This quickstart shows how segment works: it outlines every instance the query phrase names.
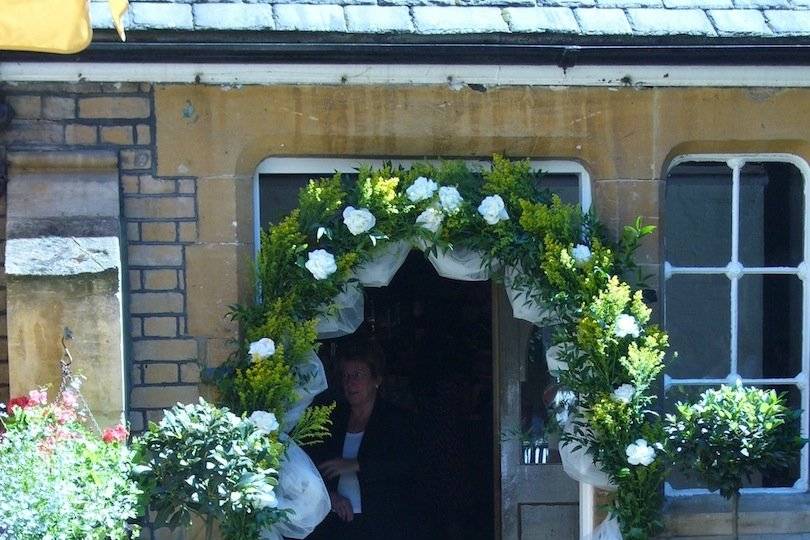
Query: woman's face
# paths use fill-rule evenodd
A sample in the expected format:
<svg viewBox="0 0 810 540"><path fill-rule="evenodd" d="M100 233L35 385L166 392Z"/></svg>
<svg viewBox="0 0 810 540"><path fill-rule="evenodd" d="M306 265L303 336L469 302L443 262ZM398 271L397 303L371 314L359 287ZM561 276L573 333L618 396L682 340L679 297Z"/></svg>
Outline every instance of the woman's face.
<svg viewBox="0 0 810 540"><path fill-rule="evenodd" d="M354 360L343 361L341 366L342 382L344 394L349 404L353 406L370 402L375 398L378 386L380 382L379 377L373 376L370 368L365 362Z"/></svg>

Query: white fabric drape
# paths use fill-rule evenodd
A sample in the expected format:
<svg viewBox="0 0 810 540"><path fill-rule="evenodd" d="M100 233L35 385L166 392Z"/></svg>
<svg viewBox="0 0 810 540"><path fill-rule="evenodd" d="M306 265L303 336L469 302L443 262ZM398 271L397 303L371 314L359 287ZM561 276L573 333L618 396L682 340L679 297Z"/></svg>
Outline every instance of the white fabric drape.
<svg viewBox="0 0 810 540"><path fill-rule="evenodd" d="M355 274L360 283L366 287L383 287L389 285L394 276L406 259L411 249L411 244L406 241L396 241L379 247L374 252L371 259L361 265L355 270Z"/></svg>
<svg viewBox="0 0 810 540"><path fill-rule="evenodd" d="M324 314L318 322L317 330L319 339L326 339L344 336L354 332L364 320L364 297L359 282L351 282L346 284L344 288L334 299L335 307Z"/></svg>
<svg viewBox="0 0 810 540"><path fill-rule="evenodd" d="M278 501L278 508L293 511L288 520L277 523L271 528L277 533L288 538L302 539L309 535L328 514L331 508L331 503L328 493L318 470L308 455L294 443L290 442L285 454L281 461L279 471L279 483L276 489Z"/></svg>
<svg viewBox="0 0 810 540"><path fill-rule="evenodd" d="M312 402L315 396L326 390L328 386L325 371L322 363L320 359L314 351L312 351L308 360L294 368L295 373L299 380L305 381L296 390L299 398L285 414L283 420L282 431L289 432L298 422L306 409Z"/></svg>

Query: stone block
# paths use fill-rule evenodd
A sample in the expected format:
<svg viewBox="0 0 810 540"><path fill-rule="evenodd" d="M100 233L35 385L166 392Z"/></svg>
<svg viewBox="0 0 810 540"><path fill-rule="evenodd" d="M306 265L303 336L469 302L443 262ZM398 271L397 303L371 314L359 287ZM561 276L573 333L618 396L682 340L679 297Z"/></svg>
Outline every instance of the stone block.
<svg viewBox="0 0 810 540"><path fill-rule="evenodd" d="M197 360L197 341L190 339L144 339L142 340L134 341L132 349L134 359L139 362L152 361L180 361Z"/></svg>
<svg viewBox="0 0 810 540"><path fill-rule="evenodd" d="M142 236L143 241L148 242L172 242L176 241L177 231L175 222L145 222L141 224Z"/></svg>
<svg viewBox="0 0 810 540"><path fill-rule="evenodd" d="M215 338L210 338L206 340L205 347L205 365L208 367L217 367L223 364L236 349L236 345L231 339Z"/></svg>
<svg viewBox="0 0 810 540"><path fill-rule="evenodd" d="M179 402L186 404L196 402L199 396L199 388L195 385L175 385L171 386L144 386L134 387L131 391L131 406L136 409L141 408L170 408ZM160 415L157 421L162 417L161 411L154 411ZM155 421L151 417L149 421Z"/></svg>
<svg viewBox="0 0 810 540"><path fill-rule="evenodd" d="M47 119L71 119L76 117L76 101L74 98L66 97L61 97L49 96L43 98L43 117Z"/></svg>
<svg viewBox="0 0 810 540"><path fill-rule="evenodd" d="M180 364L180 381L187 383L200 383L200 374L201 372L199 363L194 362L188 362Z"/></svg>
<svg viewBox="0 0 810 540"><path fill-rule="evenodd" d="M128 149L120 151L120 165L121 169L147 169L151 168L152 162L152 155L151 150L145 149Z"/></svg>
<svg viewBox="0 0 810 540"><path fill-rule="evenodd" d="M144 413L137 411L129 411L128 416L129 428L131 432L136 433L143 432L145 429Z"/></svg>
<svg viewBox="0 0 810 540"><path fill-rule="evenodd" d="M238 238L237 230L238 222L243 216L237 215L237 204L236 181L231 178L219 178L215 179L202 179L198 182L197 191L197 198L199 210L199 242L235 242Z"/></svg>
<svg viewBox="0 0 810 540"><path fill-rule="evenodd" d="M140 84L133 82L114 82L110 83L101 83L101 91L104 93L136 93L140 91Z"/></svg>
<svg viewBox="0 0 810 540"><path fill-rule="evenodd" d="M511 8L504 9L504 15L512 32L525 33L544 32L557 33L575 33L579 31L579 26L570 8L565 7Z"/></svg>
<svg viewBox="0 0 810 540"><path fill-rule="evenodd" d="M142 288L141 279L141 270L128 270L129 278L129 282L130 290L139 290Z"/></svg>
<svg viewBox="0 0 810 540"><path fill-rule="evenodd" d="M139 179L138 175L128 175L124 174L126 175L121 175L121 181L123 192L126 194L135 194L139 193Z"/></svg>
<svg viewBox="0 0 810 540"><path fill-rule="evenodd" d="M143 336L142 327L142 322L140 318L130 318L130 337L134 338L138 338Z"/></svg>
<svg viewBox="0 0 810 540"><path fill-rule="evenodd" d="M134 219L166 219L189 218L195 217L195 210L194 197L126 197L124 205L126 217Z"/></svg>
<svg viewBox="0 0 810 540"><path fill-rule="evenodd" d="M268 4L244 4L210 3L203 4L197 3L193 7L194 26L198 29L229 30L272 30L275 26L273 18L273 7Z"/></svg>
<svg viewBox="0 0 810 540"><path fill-rule="evenodd" d="M6 99L7 103L12 107L14 114L13 113L14 118L25 119L38 119L42 117L42 98L39 96L33 96L22 95L18 96L8 96Z"/></svg>
<svg viewBox="0 0 810 540"><path fill-rule="evenodd" d="M144 271L144 287L149 290L171 290L178 288L177 270L162 270L150 270Z"/></svg>
<svg viewBox="0 0 810 540"><path fill-rule="evenodd" d="M14 119L9 125L0 131L0 143L12 144L19 143L52 144L61 144L65 138L65 130L60 124L48 121L42 121Z"/></svg>
<svg viewBox="0 0 810 540"><path fill-rule="evenodd" d="M123 145L130 145L134 143L133 130L131 126L107 126L105 127L101 127L101 142L105 143Z"/></svg>
<svg viewBox="0 0 810 540"><path fill-rule="evenodd" d="M144 97L84 97L79 99L79 118L103 118L114 119L119 118L128 119L145 118L149 117L151 110L150 103L148 99Z"/></svg>
<svg viewBox="0 0 810 540"><path fill-rule="evenodd" d="M275 10L277 21L277 30L292 31L337 32L346 32L346 25L342 6L325 4L315 5L295 4L297 5L276 5Z"/></svg>
<svg viewBox="0 0 810 540"><path fill-rule="evenodd" d="M130 245L128 248L128 259L130 266L182 266L183 260L182 247L175 245Z"/></svg>
<svg viewBox="0 0 810 540"><path fill-rule="evenodd" d="M501 32L508 33L509 29L501 13L500 9L492 7L413 7L414 23L417 31L422 34L470 34Z"/></svg>
<svg viewBox="0 0 810 540"><path fill-rule="evenodd" d="M159 314L163 313L172 314L179 314L184 312L184 299L182 293L165 292L161 293L151 292L145 292L143 293L132 293L130 296L130 312L133 314Z"/></svg>
<svg viewBox="0 0 810 540"><path fill-rule="evenodd" d="M231 245L203 245L186 246L186 276L189 332L193 335L203 337L235 337L236 325L225 318L229 306L238 303L240 298L237 276L239 263L237 246ZM210 278L218 275L217 279Z"/></svg>
<svg viewBox="0 0 810 540"><path fill-rule="evenodd" d="M588 8L579 8L575 10L575 16L579 24L583 34L594 35L621 35L633 33L623 10L619 9L600 8L596 9Z"/></svg>
<svg viewBox="0 0 810 540"><path fill-rule="evenodd" d="M136 140L137 144L142 145L151 144L151 129L149 125L145 124L140 124L136 126Z"/></svg>
<svg viewBox="0 0 810 540"><path fill-rule="evenodd" d="M174 317L148 317L143 319L143 335L147 337L177 337L178 333L177 328L177 319Z"/></svg>
<svg viewBox="0 0 810 540"><path fill-rule="evenodd" d="M176 181L172 179L167 179L155 178L150 175L141 175L140 180L140 185L141 193L146 194L168 194L176 192Z"/></svg>
<svg viewBox="0 0 810 540"><path fill-rule="evenodd" d="M4 362L0 362L0 386L9 386L9 369L8 362L6 361Z"/></svg>
<svg viewBox="0 0 810 540"><path fill-rule="evenodd" d="M135 222L130 222L126 224L127 240L130 241L136 241L134 242L140 241L140 232L139 223Z"/></svg>
<svg viewBox="0 0 810 540"><path fill-rule="evenodd" d="M64 127L64 137L67 144L87 145L89 144L97 144L97 128L93 126L78 124L71 124Z"/></svg>
<svg viewBox="0 0 810 540"><path fill-rule="evenodd" d="M147 363L143 365L144 382L147 384L156 384L175 383L179 381L179 366L175 363Z"/></svg>
<svg viewBox="0 0 810 540"><path fill-rule="evenodd" d="M193 179L179 179L178 182L178 189L179 193L188 194L192 194L196 192L196 181Z"/></svg>
<svg viewBox="0 0 810 540"><path fill-rule="evenodd" d="M395 6L386 7L380 6L348 6L344 7L346 15L348 32L359 33L367 33L414 32L413 26L408 8L404 6L399 7Z"/></svg>

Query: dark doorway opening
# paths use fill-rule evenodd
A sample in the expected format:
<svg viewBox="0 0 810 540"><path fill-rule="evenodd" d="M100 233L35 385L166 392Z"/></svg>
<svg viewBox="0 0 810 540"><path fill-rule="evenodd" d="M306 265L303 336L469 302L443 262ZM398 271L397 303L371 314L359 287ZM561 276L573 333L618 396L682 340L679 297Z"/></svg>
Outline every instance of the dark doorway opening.
<svg viewBox="0 0 810 540"><path fill-rule="evenodd" d="M387 288L365 288L365 322L354 335L324 342L320 355L330 375L330 390L320 397L322 401L341 400L341 393L337 365L341 352L359 340L374 340L384 352L386 363L382 394L385 399L412 413L416 423L417 469L413 487L420 510L413 518L424 521L430 539L457 540L492 540L495 536L493 392L492 317L492 287L490 282L463 282L440 277L421 252L413 251Z"/></svg>

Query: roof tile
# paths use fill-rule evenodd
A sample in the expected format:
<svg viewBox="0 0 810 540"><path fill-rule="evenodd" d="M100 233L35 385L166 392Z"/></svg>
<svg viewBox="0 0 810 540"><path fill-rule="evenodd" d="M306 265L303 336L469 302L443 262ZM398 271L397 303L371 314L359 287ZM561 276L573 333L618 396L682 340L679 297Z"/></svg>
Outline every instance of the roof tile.
<svg viewBox="0 0 810 540"><path fill-rule="evenodd" d="M443 5L450 6L455 5L455 0L378 0L378 5L388 5L411 6L428 6Z"/></svg>
<svg viewBox="0 0 810 540"><path fill-rule="evenodd" d="M674 9L729 9L733 8L732 0L663 0L665 8Z"/></svg>
<svg viewBox="0 0 810 540"><path fill-rule="evenodd" d="M546 7L548 6L571 7L571 8L586 7L592 7L596 5L595 0L538 0L538 6Z"/></svg>
<svg viewBox="0 0 810 540"><path fill-rule="evenodd" d="M536 4L535 0L457 0L457 4L463 6L491 6L496 7L519 6L535 6Z"/></svg>
<svg viewBox="0 0 810 540"><path fill-rule="evenodd" d="M398 7L394 6L387 7L375 6L348 6L344 8L346 16L348 32L365 33L412 32L414 32L413 26L408 8L403 6Z"/></svg>
<svg viewBox="0 0 810 540"><path fill-rule="evenodd" d="M501 32L508 32L509 30L499 8L489 7L415 7L413 10L414 22L418 32L425 34L456 34L467 33L471 34Z"/></svg>
<svg viewBox="0 0 810 540"><path fill-rule="evenodd" d="M134 2L130 4L131 24L131 28L136 29L141 29L145 28L152 29L193 29L193 22L192 9L189 4L150 2Z"/></svg>
<svg viewBox="0 0 810 540"><path fill-rule="evenodd" d="M597 34L613 35L630 34L632 30L625 15L624 11L620 9L598 8L581 8L574 11L575 15L584 34L588 34L592 35Z"/></svg>
<svg viewBox="0 0 810 540"><path fill-rule="evenodd" d="M686 9L680 10L658 9L628 9L627 14L635 33L641 35L701 35L714 36L716 33L705 12L697 9L690 10Z"/></svg>
<svg viewBox="0 0 810 540"><path fill-rule="evenodd" d="M763 14L758 10L709 10L708 14L720 36L769 36L774 35L766 23Z"/></svg>
<svg viewBox="0 0 810 540"><path fill-rule="evenodd" d="M300 31L343 32L347 30L342 6L333 4L308 5L304 4L286 4L274 6L277 19L277 30Z"/></svg>
<svg viewBox="0 0 810 540"><path fill-rule="evenodd" d="M225 30L254 30L273 29L275 26L272 6L267 4L249 4L251 5L228 3L206 3L204 4L194 4L193 11L195 28Z"/></svg>
<svg viewBox="0 0 810 540"><path fill-rule="evenodd" d="M801 12L785 10L766 10L765 15L766 19L776 34L783 35L810 35L810 12L806 11Z"/></svg>
<svg viewBox="0 0 810 540"><path fill-rule="evenodd" d="M790 0L734 0L735 7L739 9L790 9Z"/></svg>
<svg viewBox="0 0 810 540"><path fill-rule="evenodd" d="M512 32L523 33L575 33L579 32L579 26L570 8L560 7L550 7L528 8L517 7L504 9L504 15Z"/></svg>
<svg viewBox="0 0 810 540"><path fill-rule="evenodd" d="M628 8L651 7L663 7L663 3L662 0L597 0L598 7L603 8Z"/></svg>

